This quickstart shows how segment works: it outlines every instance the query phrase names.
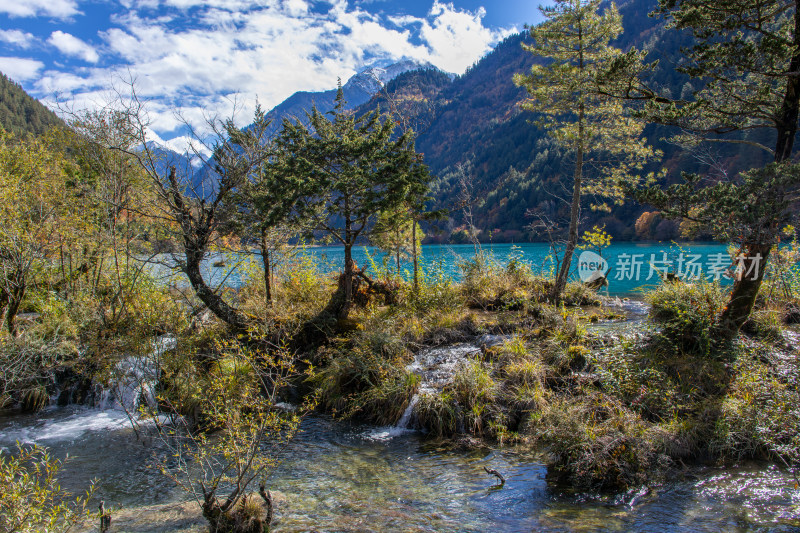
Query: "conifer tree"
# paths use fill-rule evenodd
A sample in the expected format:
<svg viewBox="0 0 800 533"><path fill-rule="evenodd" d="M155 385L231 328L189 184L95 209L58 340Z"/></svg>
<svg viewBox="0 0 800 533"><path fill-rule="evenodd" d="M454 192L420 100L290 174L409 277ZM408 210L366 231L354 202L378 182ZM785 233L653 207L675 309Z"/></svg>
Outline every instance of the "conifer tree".
<svg viewBox="0 0 800 533"><path fill-rule="evenodd" d="M340 318L347 318L353 299L353 280L358 271L352 256L352 250L359 238L368 238L378 214L399 209L409 198L422 198L427 191L430 178L427 168L415 150L413 135L410 131L394 139L395 123L391 118L381 121L379 111L358 117L347 111L340 82L335 107L329 118L314 108L308 118L311 130L300 123L285 122L277 144L287 155L280 164L284 190L294 190L296 194L292 202L295 213L310 217L313 225L344 247L344 268L342 286L342 301L334 307Z"/></svg>
<svg viewBox="0 0 800 533"><path fill-rule="evenodd" d="M692 144L725 142L746 145L769 154L773 162L762 168L756 168L715 184L699 175L684 175L685 181L665 190L650 188L638 194L640 200L658 207L666 214L691 220L711 230L717 237L738 244L738 273L728 302L717 321L718 332L723 338L733 336L749 318L765 273L768 258L785 224L793 222L800 188L800 171L792 161L800 108L800 12L797 1L775 0L660 0L657 14L667 17L669 28L691 32L696 42L691 48L684 50L685 60L678 70L694 78L695 91L682 91L686 99L675 100L648 87L641 51L632 50L615 58L598 86L604 94L647 101L643 116L654 122L680 127L681 140Z"/></svg>
<svg viewBox="0 0 800 533"><path fill-rule="evenodd" d="M624 198L621 183L634 180L646 162L656 155L641 136L644 124L625 113L620 100L597 93L597 77L606 73L608 64L623 52L608 44L622 32L621 18L614 3L600 12L601 0L556 0L552 6L539 7L546 21L529 29L534 43L522 45L526 50L544 59L543 63L535 64L528 75L517 74L514 78L515 83L527 89L530 97L521 104L523 108L537 113L536 122L574 156L574 165L569 229L563 256L551 296L558 301L567 283L574 251L577 246L582 198L586 194L594 194L606 199L597 207L608 209L608 202L621 204Z"/></svg>

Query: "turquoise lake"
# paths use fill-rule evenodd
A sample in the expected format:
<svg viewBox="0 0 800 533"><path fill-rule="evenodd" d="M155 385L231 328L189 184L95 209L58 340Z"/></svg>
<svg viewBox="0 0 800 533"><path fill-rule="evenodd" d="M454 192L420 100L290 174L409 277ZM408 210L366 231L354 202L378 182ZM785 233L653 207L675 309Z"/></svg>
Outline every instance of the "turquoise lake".
<svg viewBox="0 0 800 533"><path fill-rule="evenodd" d="M712 242L706 243L637 243L614 243L601 251L602 257L608 264L608 294L612 296L636 296L643 290L661 282L658 272L670 271L685 279L700 277L725 284L731 283L725 272L733 265L726 244ZM499 265L504 266L514 260L530 265L535 273L547 274L554 270L555 266L549 243L522 243L518 244L483 244L480 248ZM457 281L461 275L460 264L473 258L477 248L471 244L457 245L423 245L420 260L421 269L428 277L441 275ZM323 273L333 273L342 270L344 261L344 250L342 246L326 246L301 249L297 254L306 254ZM227 257L224 268L210 266L221 258L215 255L207 261L208 280L213 284L224 283L232 287L241 284L240 263L236 259L242 256ZM396 268L394 259L375 248L360 246L354 249L353 256L359 267L373 273L387 267L393 273ZM572 278L578 279L577 271L580 255L585 250L577 250L572 265ZM410 261L402 261L403 276L410 279L412 267Z"/></svg>

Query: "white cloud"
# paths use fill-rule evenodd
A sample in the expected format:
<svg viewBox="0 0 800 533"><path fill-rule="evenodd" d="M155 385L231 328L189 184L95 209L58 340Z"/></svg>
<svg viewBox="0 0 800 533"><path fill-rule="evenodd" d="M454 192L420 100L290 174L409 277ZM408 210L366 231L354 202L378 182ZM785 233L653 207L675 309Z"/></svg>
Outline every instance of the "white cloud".
<svg viewBox="0 0 800 533"><path fill-rule="evenodd" d="M0 30L0 41L25 49L30 48L33 42L34 38L33 34L16 29L12 29L10 30Z"/></svg>
<svg viewBox="0 0 800 533"><path fill-rule="evenodd" d="M186 154L190 156L199 155L204 158L209 158L212 154L212 150L197 140L189 136L179 136L163 142L164 146L179 154Z"/></svg>
<svg viewBox="0 0 800 533"><path fill-rule="evenodd" d="M308 3L304 0L285 0L284 6L286 11L290 16L297 17L308 14Z"/></svg>
<svg viewBox="0 0 800 533"><path fill-rule="evenodd" d="M75 0L0 0L0 13L5 13L12 17L23 17L46 16L55 18L64 19L80 13Z"/></svg>
<svg viewBox="0 0 800 533"><path fill-rule="evenodd" d="M392 22L400 26L420 24L420 36L428 50L425 59L445 71L456 73L462 73L478 59L487 53L496 42L516 31L515 29L495 31L483 26L482 20L486 13L484 8L472 12L456 9L452 3L443 3L435 0L432 6L427 19L406 16L391 18Z"/></svg>
<svg viewBox="0 0 800 533"><path fill-rule="evenodd" d="M90 45L78 38L68 33L58 30L50 34L48 42L66 55L80 58L87 62L95 63L99 60L99 56L96 50Z"/></svg>
<svg viewBox="0 0 800 533"><path fill-rule="evenodd" d="M42 62L32 59L13 57L0 57L0 72L2 72L13 80L18 82L22 81L26 81L36 77L38 73L44 66Z"/></svg>
<svg viewBox="0 0 800 533"><path fill-rule="evenodd" d="M333 88L338 76L345 80L373 61L411 58L431 63L449 72L461 73L490 49L492 45L511 31L495 31L483 26L484 11L471 12L458 9L451 4L433 1L431 10L425 18L403 17L393 19L365 11L347 0L331 0L327 13L309 9L308 0L126 0L129 10L122 9L112 17L113 27L99 34L103 41L104 59L117 65L106 68L89 67L78 70L50 69L35 83L38 94L58 92L82 102L86 94L96 94L107 88L111 79L135 76L138 94L149 101L153 128L163 136L181 130L182 122L174 117L177 109L191 124L202 128L204 113L226 114L232 112L234 94L246 104L241 109L241 123L247 123L256 99L268 110L298 90L315 91ZM48 41L62 51L96 64L99 58L96 49L66 32L54 31Z"/></svg>

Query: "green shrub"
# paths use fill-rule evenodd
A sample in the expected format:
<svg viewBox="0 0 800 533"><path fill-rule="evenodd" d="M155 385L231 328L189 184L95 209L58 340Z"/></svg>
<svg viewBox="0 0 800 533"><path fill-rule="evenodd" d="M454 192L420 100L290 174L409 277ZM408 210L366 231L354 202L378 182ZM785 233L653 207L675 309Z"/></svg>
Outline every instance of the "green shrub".
<svg viewBox="0 0 800 533"><path fill-rule="evenodd" d="M0 410L16 405L30 411L36 411L46 406L50 398L45 387L51 383L51 376L54 370L61 366L74 363L78 355L78 350L72 341L57 338L47 340L26 332L16 338L0 337L0 399Z"/></svg>
<svg viewBox="0 0 800 533"><path fill-rule="evenodd" d="M96 514L88 510L88 504L94 492L94 485L90 486L86 494L77 498L61 488L58 482L58 475L64 463L51 457L45 449L35 446L18 446L13 454L0 453L0 484L3 488L3 496L0 500L0 531L23 533L49 533L66 532Z"/></svg>
<svg viewBox="0 0 800 533"><path fill-rule="evenodd" d="M679 351L695 353L710 356L714 350L714 338L712 338L712 328L718 315L724 307L727 300L727 294L719 285L700 281L695 283L664 283L647 295L647 299L651 306L650 317L661 328L660 337Z"/></svg>

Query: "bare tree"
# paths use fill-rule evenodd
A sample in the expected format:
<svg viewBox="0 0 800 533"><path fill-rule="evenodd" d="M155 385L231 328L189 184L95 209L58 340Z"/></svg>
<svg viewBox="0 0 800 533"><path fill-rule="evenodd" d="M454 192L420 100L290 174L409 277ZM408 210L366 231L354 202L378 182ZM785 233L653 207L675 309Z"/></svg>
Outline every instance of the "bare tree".
<svg viewBox="0 0 800 533"><path fill-rule="evenodd" d="M249 322L247 317L224 298L220 291L209 285L203 274L203 262L210 251L216 247L223 236L220 231L234 211L233 195L269 157L269 149L264 140L269 121L257 110L254 124L245 130L235 125L236 101L232 117L224 119L214 116L205 117L206 132L200 132L186 120L182 119L192 140L181 157L152 143L151 123L146 104L139 96L132 78L113 90L113 97L104 109L113 111L115 126L121 130L118 136L89 138L89 141L130 156L139 165L151 182L157 199L155 218L159 220L179 247L180 253L172 255L174 262L187 277L197 298L220 319L237 330L246 330ZM114 142L115 137L126 142Z"/></svg>

